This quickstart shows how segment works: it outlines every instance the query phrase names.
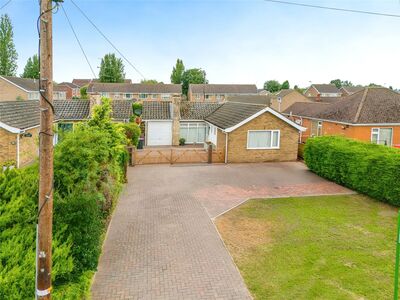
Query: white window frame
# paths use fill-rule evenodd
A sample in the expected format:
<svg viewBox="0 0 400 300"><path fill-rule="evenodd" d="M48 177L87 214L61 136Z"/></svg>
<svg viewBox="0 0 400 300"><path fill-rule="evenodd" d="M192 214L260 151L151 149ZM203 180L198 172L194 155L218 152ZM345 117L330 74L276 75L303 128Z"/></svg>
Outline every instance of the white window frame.
<svg viewBox="0 0 400 300"><path fill-rule="evenodd" d="M280 130L248 130L247 135L247 149L250 150L269 150L280 149ZM271 147L249 147L250 137L250 133L252 132L271 132ZM273 138L274 132L277 132L278 134L278 141L277 146L272 146L273 144Z"/></svg>
<svg viewBox="0 0 400 300"><path fill-rule="evenodd" d="M169 100L171 98L171 94L166 93L162 93L161 95L161 99L164 100Z"/></svg>
<svg viewBox="0 0 400 300"><path fill-rule="evenodd" d="M377 143L375 144L382 145L392 147L393 143L393 127L373 127L375 128L371 128L371 143L374 143L372 138L374 134L377 134ZM391 143L387 145L381 144L379 144L380 138L380 130L382 129L391 129ZM377 132L374 132L375 131Z"/></svg>
<svg viewBox="0 0 400 300"><path fill-rule="evenodd" d="M147 99L147 97L148 95L144 93L140 93L139 95L139 99Z"/></svg>
<svg viewBox="0 0 400 300"><path fill-rule="evenodd" d="M196 100L200 100L201 99L201 95L198 93L196 93L195 96Z"/></svg>

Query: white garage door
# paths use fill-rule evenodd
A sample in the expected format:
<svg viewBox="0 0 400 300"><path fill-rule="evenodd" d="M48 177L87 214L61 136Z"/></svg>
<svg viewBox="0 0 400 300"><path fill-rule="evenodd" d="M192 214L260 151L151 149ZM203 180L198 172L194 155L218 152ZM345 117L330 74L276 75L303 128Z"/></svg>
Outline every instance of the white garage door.
<svg viewBox="0 0 400 300"><path fill-rule="evenodd" d="M172 145L172 122L170 121L148 121L147 124L147 145L150 146L157 146Z"/></svg>

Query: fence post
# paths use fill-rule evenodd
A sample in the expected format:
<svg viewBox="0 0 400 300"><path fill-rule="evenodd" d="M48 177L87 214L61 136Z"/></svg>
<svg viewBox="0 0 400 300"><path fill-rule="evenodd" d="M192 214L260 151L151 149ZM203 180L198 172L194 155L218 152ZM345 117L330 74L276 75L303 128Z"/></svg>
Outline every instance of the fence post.
<svg viewBox="0 0 400 300"><path fill-rule="evenodd" d="M395 265L394 292L394 300L398 300L398 283L399 267L399 263L400 245L400 212L399 210L398 217L397 231L396 242L396 254Z"/></svg>
<svg viewBox="0 0 400 300"><path fill-rule="evenodd" d="M208 146L208 164L211 164L212 162L212 156L213 148L212 150L212 145L209 141Z"/></svg>

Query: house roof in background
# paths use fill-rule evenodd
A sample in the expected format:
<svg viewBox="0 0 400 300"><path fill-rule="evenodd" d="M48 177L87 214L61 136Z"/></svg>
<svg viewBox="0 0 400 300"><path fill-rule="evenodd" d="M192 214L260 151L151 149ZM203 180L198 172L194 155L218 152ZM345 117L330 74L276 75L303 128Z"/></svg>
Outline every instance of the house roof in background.
<svg viewBox="0 0 400 300"><path fill-rule="evenodd" d="M219 108L210 115L205 118L206 121L222 129L226 129L234 126L245 120L260 111L267 107L264 105L260 105L244 103L232 102L226 102Z"/></svg>
<svg viewBox="0 0 400 300"><path fill-rule="evenodd" d="M337 102L327 105L319 111L314 107L312 112L301 111L299 107L300 103L296 103L287 109L284 113L289 113L291 112L296 115L319 119L335 121L344 123L357 124L393 124L400 123L400 94L386 88L372 88L366 88L363 90L343 98ZM312 103L315 105L317 104L322 105L319 103Z"/></svg>
<svg viewBox="0 0 400 300"><path fill-rule="evenodd" d="M194 93L209 93L236 94L257 94L258 90L255 84L190 84L189 86L189 90L190 90Z"/></svg>
<svg viewBox="0 0 400 300"><path fill-rule="evenodd" d="M345 91L349 94L352 94L360 91L364 89L364 87L360 86L355 86L357 87L351 86L344 86L339 90L343 90Z"/></svg>
<svg viewBox="0 0 400 300"><path fill-rule="evenodd" d="M230 95L226 97L226 101L231 102L245 103L252 104L256 104L269 106L271 102L271 98L270 95Z"/></svg>
<svg viewBox="0 0 400 300"><path fill-rule="evenodd" d="M203 120L217 109L222 106L222 104L214 103L198 102L194 102L184 101L186 102L181 102L180 110L180 114L181 120Z"/></svg>
<svg viewBox="0 0 400 300"><path fill-rule="evenodd" d="M55 100L54 103L55 112L56 116L56 120L84 120L90 117L90 100Z"/></svg>
<svg viewBox="0 0 400 300"><path fill-rule="evenodd" d="M334 103L343 99L343 97L311 97L306 97L310 100L317 103L330 103L330 104Z"/></svg>
<svg viewBox="0 0 400 300"><path fill-rule="evenodd" d="M88 91L90 93L112 92L117 93L152 93L156 94L161 93L169 93L182 94L182 86L179 84L141 84L119 83L95 83L97 82L89 84Z"/></svg>
<svg viewBox="0 0 400 300"><path fill-rule="evenodd" d="M32 79L24 78L9 76L0 76L3 78L8 81L24 90L29 92L32 91L38 91L39 87L39 81L36 79Z"/></svg>
<svg viewBox="0 0 400 300"><path fill-rule="evenodd" d="M58 86L68 86L68 87L73 89L75 88L79 88L79 86L73 83L69 82L61 82L63 83L59 83Z"/></svg>
<svg viewBox="0 0 400 300"><path fill-rule="evenodd" d="M314 118L315 117L322 111L327 108L330 104L329 103L317 102L296 102L286 109L283 113L284 114L288 115L292 114L298 116Z"/></svg>
<svg viewBox="0 0 400 300"><path fill-rule="evenodd" d="M144 101L143 104L142 115L142 119L145 120L171 120L172 118L171 112L170 110L171 102L169 101Z"/></svg>
<svg viewBox="0 0 400 300"><path fill-rule="evenodd" d="M0 122L10 127L18 129L25 129L38 126L40 122L40 118L39 101L4 101L0 103Z"/></svg>
<svg viewBox="0 0 400 300"><path fill-rule="evenodd" d="M293 92L295 92L299 93L293 89L283 89L281 90L275 94L278 97L284 97Z"/></svg>
<svg viewBox="0 0 400 300"><path fill-rule="evenodd" d="M333 84L314 84L310 85L312 86L320 93L340 93L340 90Z"/></svg>
<svg viewBox="0 0 400 300"><path fill-rule="evenodd" d="M72 83L80 87L87 85L93 82L99 82L99 79L73 79ZM130 79L126 79L125 78L124 83L132 83L132 80Z"/></svg>
<svg viewBox="0 0 400 300"><path fill-rule="evenodd" d="M132 108L133 101L127 100L114 100L111 102L112 106L112 118L115 120L123 121L124 120L129 120L130 118L133 114L133 106Z"/></svg>

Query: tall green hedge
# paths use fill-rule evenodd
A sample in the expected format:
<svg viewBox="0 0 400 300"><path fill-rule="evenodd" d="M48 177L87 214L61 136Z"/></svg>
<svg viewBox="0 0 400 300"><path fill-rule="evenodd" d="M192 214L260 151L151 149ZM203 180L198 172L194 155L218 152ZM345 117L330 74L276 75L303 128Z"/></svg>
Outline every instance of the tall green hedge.
<svg viewBox="0 0 400 300"><path fill-rule="evenodd" d="M304 152L304 156L305 162L309 169L321 176L357 191L382 201L398 206L400 206L400 150L380 145L377 145L336 136L328 136L324 137L318 137L307 140Z"/></svg>
<svg viewBox="0 0 400 300"><path fill-rule="evenodd" d="M53 299L81 299L86 297L92 276L97 267L102 239L111 210L120 191L124 178L124 169L127 158L126 148L127 139L122 128L110 121L110 103L106 100L104 104L94 109L93 121L77 126L74 132L68 133L55 150L54 167L53 263L52 278L54 288ZM35 240L38 193L38 163L27 168L18 170L14 169L0 172L0 299L34 299L35 269Z"/></svg>

